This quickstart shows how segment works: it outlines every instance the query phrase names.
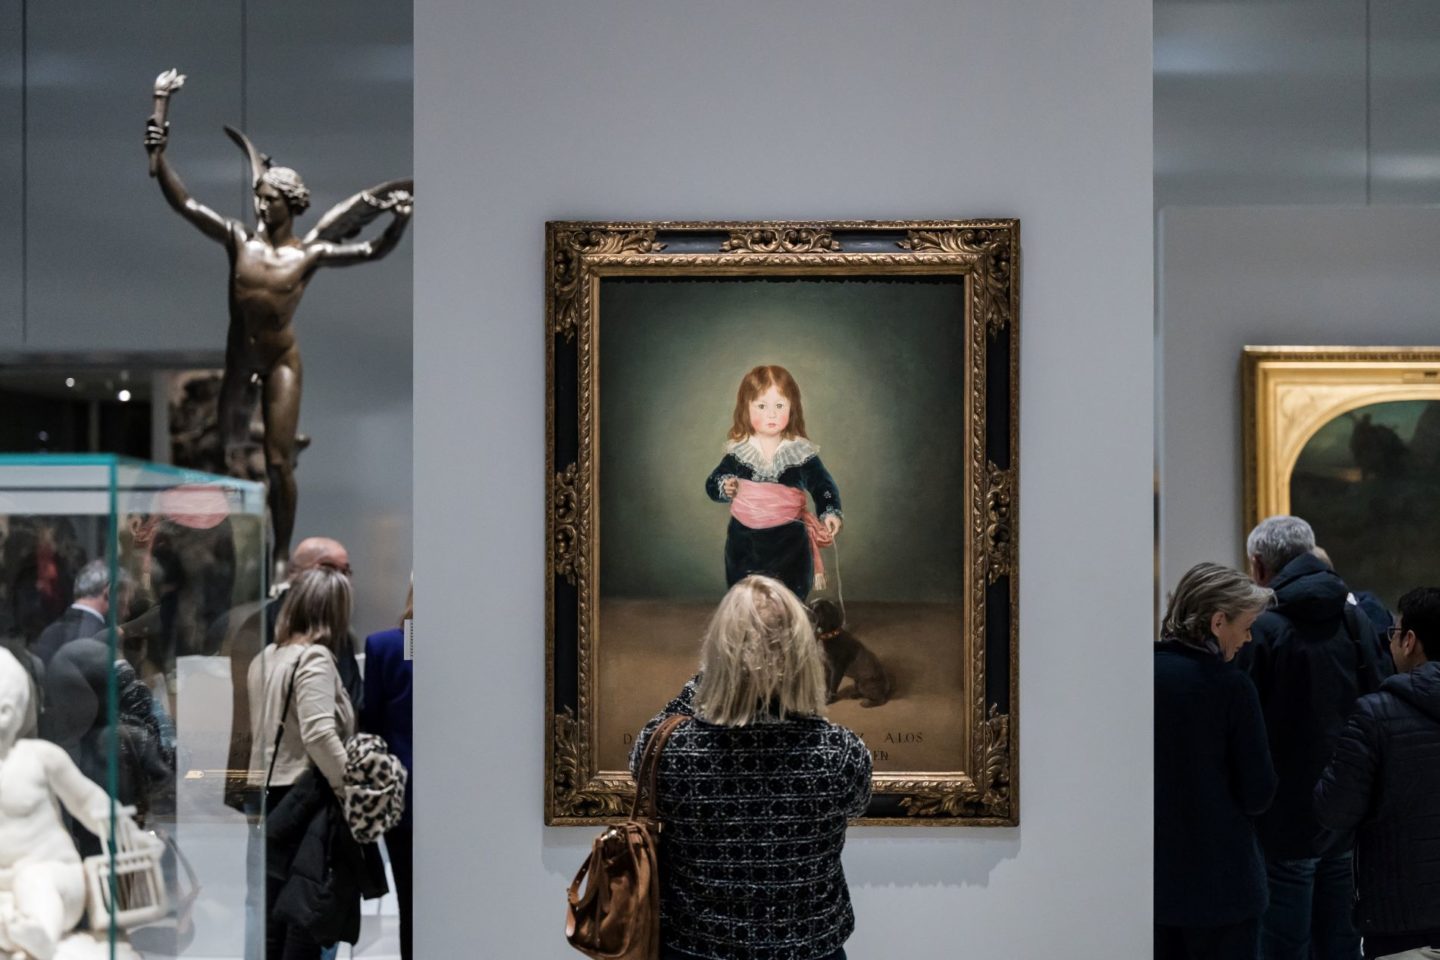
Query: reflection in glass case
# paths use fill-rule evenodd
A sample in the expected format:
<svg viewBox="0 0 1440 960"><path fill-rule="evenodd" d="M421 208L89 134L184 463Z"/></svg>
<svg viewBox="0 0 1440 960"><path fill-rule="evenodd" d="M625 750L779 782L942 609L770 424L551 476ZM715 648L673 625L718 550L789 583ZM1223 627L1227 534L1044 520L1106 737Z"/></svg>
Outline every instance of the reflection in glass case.
<svg viewBox="0 0 1440 960"><path fill-rule="evenodd" d="M264 643L265 490L258 484L108 456L0 456L0 887L0 953L38 958L235 956L246 939L264 938L259 916L246 923L246 888L263 882L262 851L248 839L257 803L245 790L250 743L243 685L245 668Z"/></svg>

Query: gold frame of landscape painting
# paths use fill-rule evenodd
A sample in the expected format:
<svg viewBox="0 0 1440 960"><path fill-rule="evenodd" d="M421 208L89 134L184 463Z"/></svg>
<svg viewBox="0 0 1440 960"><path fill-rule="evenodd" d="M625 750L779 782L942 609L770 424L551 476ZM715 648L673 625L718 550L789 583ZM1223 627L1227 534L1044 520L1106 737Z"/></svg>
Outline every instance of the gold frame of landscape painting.
<svg viewBox="0 0 1440 960"><path fill-rule="evenodd" d="M1440 483L1429 480L1440 461L1440 347L1246 346L1243 357L1245 531L1266 516L1295 513L1315 526L1317 540L1353 589L1371 591L1392 608L1400 592L1440 572L1406 568L1406 557L1434 553L1429 540L1419 552L1404 548L1406 536L1425 537L1429 528L1419 521L1436 511L1425 506L1436 501Z"/></svg>
<svg viewBox="0 0 1440 960"><path fill-rule="evenodd" d="M861 733L876 760L873 800L861 824L1018 825L1018 220L932 220L875 222L550 222L546 230L546 824L594 824L623 815L634 794L625 759L634 733L694 674L706 618L726 589L726 522L710 464L741 442L736 383L760 365L788 370L805 458L823 459L844 502L843 525L823 564L846 625L882 687L833 686L829 717Z"/></svg>

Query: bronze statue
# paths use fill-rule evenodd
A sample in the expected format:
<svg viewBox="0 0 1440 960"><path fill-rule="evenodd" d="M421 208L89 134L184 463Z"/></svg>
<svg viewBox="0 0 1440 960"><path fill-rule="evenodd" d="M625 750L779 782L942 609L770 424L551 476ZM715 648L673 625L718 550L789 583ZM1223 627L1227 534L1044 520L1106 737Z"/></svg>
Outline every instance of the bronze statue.
<svg viewBox="0 0 1440 960"><path fill-rule="evenodd" d="M145 144L150 156L150 174L158 179L167 203L208 237L225 245L230 257L229 321L224 378L217 406L228 473L246 477L245 452L254 405L260 402L264 428L263 446L274 546L275 580L283 579L296 512L297 490L294 476L302 385L300 352L291 322L307 284L319 267L352 265L382 258L399 243L413 211L413 180L391 180L353 196L331 209L302 239L295 234L295 218L309 206L309 193L295 170L272 165L269 157L258 152L243 133L228 126L224 130L246 153L251 163L256 221L254 229L219 214L191 198L166 157L168 98L184 84L184 76L171 69L155 79L155 108L147 124ZM387 210L394 219L375 240L353 242L366 225Z"/></svg>

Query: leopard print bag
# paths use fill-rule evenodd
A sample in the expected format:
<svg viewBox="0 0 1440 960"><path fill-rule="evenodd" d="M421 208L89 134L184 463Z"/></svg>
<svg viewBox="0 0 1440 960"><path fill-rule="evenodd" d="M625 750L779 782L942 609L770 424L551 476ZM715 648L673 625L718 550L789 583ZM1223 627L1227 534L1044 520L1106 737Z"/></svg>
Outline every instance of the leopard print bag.
<svg viewBox="0 0 1440 960"><path fill-rule="evenodd" d="M361 733L346 742L347 759L344 773L343 812L353 837L360 843L373 843L399 823L405 808L407 772L399 759L388 751L384 740L379 736Z"/></svg>

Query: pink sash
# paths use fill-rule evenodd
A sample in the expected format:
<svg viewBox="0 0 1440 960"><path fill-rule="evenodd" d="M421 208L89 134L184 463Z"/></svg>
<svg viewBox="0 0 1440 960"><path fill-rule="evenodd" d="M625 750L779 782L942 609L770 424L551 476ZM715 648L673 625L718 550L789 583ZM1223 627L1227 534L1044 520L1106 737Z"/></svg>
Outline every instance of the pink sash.
<svg viewBox="0 0 1440 960"><path fill-rule="evenodd" d="M731 515L742 524L753 529L769 529L797 520L804 522L810 543L816 589L825 589L824 566L820 549L834 544L834 538L816 516L806 508L806 496L803 491L777 483L765 483L738 479L738 489L731 505Z"/></svg>

